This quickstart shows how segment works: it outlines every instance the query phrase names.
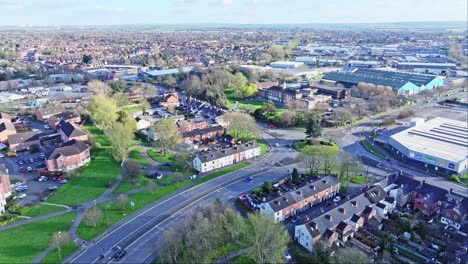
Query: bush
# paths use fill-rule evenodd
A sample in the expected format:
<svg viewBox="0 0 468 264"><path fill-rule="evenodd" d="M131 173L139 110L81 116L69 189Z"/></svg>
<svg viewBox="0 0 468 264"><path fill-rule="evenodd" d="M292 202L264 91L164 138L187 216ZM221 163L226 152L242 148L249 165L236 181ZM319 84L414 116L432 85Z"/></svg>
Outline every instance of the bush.
<svg viewBox="0 0 468 264"><path fill-rule="evenodd" d="M387 126L389 126L395 123L396 119L395 116L388 116L384 118L382 122L382 125Z"/></svg>
<svg viewBox="0 0 468 264"><path fill-rule="evenodd" d="M413 111L415 110L407 109L409 110L404 110L400 112L399 113L397 117L399 119L401 119L413 116L415 112Z"/></svg>
<svg viewBox="0 0 468 264"><path fill-rule="evenodd" d="M35 145L30 146L29 151L31 154L36 153L38 153L40 150L40 146L35 144Z"/></svg>
<svg viewBox="0 0 468 264"><path fill-rule="evenodd" d="M456 182L461 183L462 183L462 182L458 176L454 174L454 175L451 176L450 179Z"/></svg>
<svg viewBox="0 0 468 264"><path fill-rule="evenodd" d="M3 226L12 222L15 220L16 216L11 214L3 214L5 215L0 215L0 226Z"/></svg>

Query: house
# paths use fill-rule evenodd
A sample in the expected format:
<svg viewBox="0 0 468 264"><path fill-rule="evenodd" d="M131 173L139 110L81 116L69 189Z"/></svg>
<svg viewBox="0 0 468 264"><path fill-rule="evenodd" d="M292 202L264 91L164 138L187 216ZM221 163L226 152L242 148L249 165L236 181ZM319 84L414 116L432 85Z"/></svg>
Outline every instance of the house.
<svg viewBox="0 0 468 264"><path fill-rule="evenodd" d="M8 170L5 165L6 164L0 164L0 215L4 214L5 212L6 200L11 194L11 185Z"/></svg>
<svg viewBox="0 0 468 264"><path fill-rule="evenodd" d="M332 198L339 192L340 186L340 181L335 177L327 176L303 187L283 195L270 201L266 202L260 204L260 212L264 214L275 222L281 222L288 218L316 205Z"/></svg>
<svg viewBox="0 0 468 264"><path fill-rule="evenodd" d="M378 203L386 198L386 193L380 185L376 185L352 199L321 215L304 224L295 226L294 239L301 245L309 251L313 251L315 245L321 238L330 244L341 241L346 242L349 238L353 237L356 230L366 222L373 220L376 216L376 210L372 208Z"/></svg>
<svg viewBox="0 0 468 264"><path fill-rule="evenodd" d="M88 145L83 142L79 141L73 139L67 142L61 147L57 148L46 156L46 166L49 171L69 171L80 167L84 165L90 161L90 150Z"/></svg>
<svg viewBox="0 0 468 264"><path fill-rule="evenodd" d="M176 92L171 92L173 93L167 93L160 95L156 96L154 99L159 105L159 106L167 108L172 107L176 107L180 105L180 103L178 95Z"/></svg>
<svg viewBox="0 0 468 264"><path fill-rule="evenodd" d="M137 117L135 118L137 130L147 129L147 128L151 127L153 123L148 120L147 118L143 117Z"/></svg>
<svg viewBox="0 0 468 264"><path fill-rule="evenodd" d="M197 129L190 131L182 133L183 140L188 143L192 142L197 141L199 142L209 138L218 137L222 136L224 133L224 128L219 125L215 125L217 126L213 126L200 129Z"/></svg>
<svg viewBox="0 0 468 264"><path fill-rule="evenodd" d="M201 118L197 118L193 119L185 120L180 120L176 122L178 133L182 133L192 131L196 129L203 129L207 127L209 125L208 124L205 119Z"/></svg>
<svg viewBox="0 0 468 264"><path fill-rule="evenodd" d="M231 147L219 150L213 151L208 152L200 154L193 159L193 165L195 169L201 173L203 173L217 169L250 159L260 155L261 148L256 142L252 141L238 145L234 145Z"/></svg>
<svg viewBox="0 0 468 264"><path fill-rule="evenodd" d="M28 149L32 146L35 145L40 145L40 140L38 132L34 131L27 131L29 132L25 132L13 134L7 136L8 140L9 147L11 151L18 151Z"/></svg>
<svg viewBox="0 0 468 264"><path fill-rule="evenodd" d="M51 128L56 129L57 126L62 120L67 122L72 123L78 124L81 123L81 116L77 113L73 111L66 111L68 112L64 112L53 115L48 118L48 124Z"/></svg>
<svg viewBox="0 0 468 264"><path fill-rule="evenodd" d="M36 112L36 119L43 122L47 122L50 117L65 112L65 107L62 105L59 105L55 106L47 108L39 108Z"/></svg>
<svg viewBox="0 0 468 264"><path fill-rule="evenodd" d="M6 144L7 142L8 144L8 136L11 135L16 134L16 130L14 125L10 122L6 121L8 122L4 122L0 123L0 143Z"/></svg>
<svg viewBox="0 0 468 264"><path fill-rule="evenodd" d="M57 131L58 133L61 137L64 142L67 142L71 140L76 140L86 142L88 141L88 134L76 125L62 120L57 126Z"/></svg>
<svg viewBox="0 0 468 264"><path fill-rule="evenodd" d="M129 102L131 102L135 103L140 102L143 98L143 89L139 86L134 86L130 88L129 89L127 95Z"/></svg>
<svg viewBox="0 0 468 264"><path fill-rule="evenodd" d="M3 113L0 112L0 123L2 123L6 122L11 123L12 118L9 114Z"/></svg>
<svg viewBox="0 0 468 264"><path fill-rule="evenodd" d="M450 207L443 210L441 214L441 223L451 226L459 230L464 223L467 218L468 206L468 199L464 198L462 202Z"/></svg>

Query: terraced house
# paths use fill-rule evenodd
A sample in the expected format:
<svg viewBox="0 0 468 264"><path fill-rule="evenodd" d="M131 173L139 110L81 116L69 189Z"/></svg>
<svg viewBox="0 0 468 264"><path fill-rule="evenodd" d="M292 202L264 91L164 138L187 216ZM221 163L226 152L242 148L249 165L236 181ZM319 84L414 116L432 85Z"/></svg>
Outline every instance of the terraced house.
<svg viewBox="0 0 468 264"><path fill-rule="evenodd" d="M270 201L266 202L260 204L260 212L268 216L268 217L276 222L280 222L301 212L333 197L340 191L340 181L335 177L327 176L296 190L292 191Z"/></svg>

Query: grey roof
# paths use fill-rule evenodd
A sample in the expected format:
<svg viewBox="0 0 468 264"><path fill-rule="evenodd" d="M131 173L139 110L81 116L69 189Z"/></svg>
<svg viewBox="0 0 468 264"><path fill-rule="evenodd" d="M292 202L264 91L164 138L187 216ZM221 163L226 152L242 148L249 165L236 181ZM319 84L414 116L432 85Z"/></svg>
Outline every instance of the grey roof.
<svg viewBox="0 0 468 264"><path fill-rule="evenodd" d="M219 131L224 131L224 128L220 125L215 125L217 126L212 126L200 129L197 129L190 131L182 133L183 137L184 138L191 137L199 135L203 135L207 133Z"/></svg>
<svg viewBox="0 0 468 264"><path fill-rule="evenodd" d="M43 115L53 115L58 114L64 111L65 111L65 109L63 105L58 105L56 106L55 106L47 108L41 108L37 110L37 111Z"/></svg>
<svg viewBox="0 0 468 264"><path fill-rule="evenodd" d="M313 196L320 192L338 184L339 184L339 180L335 177L331 176L326 176L305 186L298 189L285 194L279 197L268 202L273 211L277 212L289 206L301 201L308 199Z"/></svg>
<svg viewBox="0 0 468 264"><path fill-rule="evenodd" d="M328 80L356 85L361 82L370 83L377 85L390 86L397 89L409 82L410 82L418 86L426 85L436 78L439 77L434 76L414 74L399 72L384 71L362 68L349 71L335 72L330 72L325 75L322 79Z"/></svg>
<svg viewBox="0 0 468 264"><path fill-rule="evenodd" d="M365 192L365 194L370 201L374 204L379 202L380 201L384 200L387 196L387 195L385 191L380 185L375 185L370 189Z"/></svg>
<svg viewBox="0 0 468 264"><path fill-rule="evenodd" d="M59 148L57 148L46 156L47 160L51 160L59 158L61 156L71 156L79 154L89 149L89 146L81 141L72 140L63 144L63 146Z"/></svg>
<svg viewBox="0 0 468 264"><path fill-rule="evenodd" d="M176 123L178 127L185 127L194 124L206 122L206 120L202 118L193 118L195 119L183 120L177 121L177 123Z"/></svg>
<svg viewBox="0 0 468 264"><path fill-rule="evenodd" d="M87 134L84 131L72 124L63 120L61 120L57 126L57 129L61 131L68 137L74 137L83 136Z"/></svg>
<svg viewBox="0 0 468 264"><path fill-rule="evenodd" d="M16 134L8 135L8 142L10 145L15 144L19 144L23 143L28 142L39 140L39 136L38 132L34 131L27 131L29 132L18 133Z"/></svg>
<svg viewBox="0 0 468 264"><path fill-rule="evenodd" d="M380 202L376 204L376 206L382 209L385 209L386 205Z"/></svg>
<svg viewBox="0 0 468 264"><path fill-rule="evenodd" d="M251 141L251 142L244 143L239 145L235 145L229 148L227 148L202 154L201 153L198 157L202 163L206 163L207 162L216 160L225 157L238 153L244 152L251 149L259 148L259 146L255 141Z"/></svg>
<svg viewBox="0 0 468 264"><path fill-rule="evenodd" d="M53 117L61 120L65 120L78 117L79 116L76 112L70 111L66 111L68 112L63 112L53 115Z"/></svg>

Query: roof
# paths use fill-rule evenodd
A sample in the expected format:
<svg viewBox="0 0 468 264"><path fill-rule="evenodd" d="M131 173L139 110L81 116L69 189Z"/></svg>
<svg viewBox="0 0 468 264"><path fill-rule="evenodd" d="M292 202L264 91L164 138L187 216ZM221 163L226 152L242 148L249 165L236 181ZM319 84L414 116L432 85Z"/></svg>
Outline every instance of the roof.
<svg viewBox="0 0 468 264"><path fill-rule="evenodd" d="M390 137L390 143L394 140L399 144L411 151L423 153L425 155L453 162L460 162L467 159L468 137L468 124L465 122L438 117L395 134ZM411 153L409 155L411 158L419 159L414 153L412 158ZM431 158L418 156L420 160Z"/></svg>
<svg viewBox="0 0 468 264"><path fill-rule="evenodd" d="M219 131L224 131L224 129L221 125L218 125L214 126L208 127L201 129L197 129L190 131L182 133L183 137L184 138L191 137L199 135L203 135L209 133Z"/></svg>
<svg viewBox="0 0 468 264"><path fill-rule="evenodd" d="M383 200L387 197L387 195L384 189L379 185L375 185L370 189L365 192L365 194L370 201L375 204L376 203Z"/></svg>
<svg viewBox="0 0 468 264"><path fill-rule="evenodd" d="M63 112L53 115L54 118L61 120L65 120L75 118L80 116L75 112L71 111L66 111L68 112Z"/></svg>
<svg viewBox="0 0 468 264"><path fill-rule="evenodd" d="M376 204L376 206L382 209L385 209L386 207L386 205L380 202Z"/></svg>
<svg viewBox="0 0 468 264"><path fill-rule="evenodd" d="M196 157L199 158L202 163L206 163L207 162L216 160L225 157L238 153L244 152L251 149L259 148L259 146L255 141L251 141L251 142L244 143L239 145L235 145L229 148L227 148L202 154Z"/></svg>
<svg viewBox="0 0 468 264"><path fill-rule="evenodd" d="M144 72L147 74L153 77L154 76L162 76L166 75L179 74L180 72L179 68L172 68L174 69L158 70ZM191 71L192 71L193 68L191 67L182 67L181 69L183 73L187 73Z"/></svg>
<svg viewBox="0 0 468 264"><path fill-rule="evenodd" d="M331 176L326 176L305 186L298 189L285 194L268 202L267 202L275 213L287 207L296 203L307 199L317 194L338 184L339 184L339 180L335 177Z"/></svg>
<svg viewBox="0 0 468 264"><path fill-rule="evenodd" d="M1 113L0 111L0 119L10 119L11 121L11 115L10 115L6 113Z"/></svg>
<svg viewBox="0 0 468 264"><path fill-rule="evenodd" d="M439 63L421 62L398 62L398 65L407 66L430 66L446 68L449 67L457 67L457 65L453 63Z"/></svg>
<svg viewBox="0 0 468 264"><path fill-rule="evenodd" d="M61 120L57 126L57 129L63 132L68 138L73 137L77 137L86 135L86 133L82 130L73 124L65 121L63 120Z"/></svg>
<svg viewBox="0 0 468 264"><path fill-rule="evenodd" d="M75 140L71 140L63 144L63 146L59 148L57 148L46 156L47 160L53 160L58 158L62 156L64 157L76 155L81 153L89 149L88 145L80 141Z"/></svg>
<svg viewBox="0 0 468 264"><path fill-rule="evenodd" d="M362 216L356 215L358 214L353 214L353 215L350 220L351 222L356 223L358 222L361 217Z"/></svg>
<svg viewBox="0 0 468 264"><path fill-rule="evenodd" d="M0 133L8 130L11 131L17 132L16 131L16 130L13 124L9 122L4 122L0 124Z"/></svg>
<svg viewBox="0 0 468 264"><path fill-rule="evenodd" d="M39 136L38 132L34 131L29 131L27 132L20 133L9 135L8 136L8 142L10 145L10 146L14 144L19 144L33 141L37 141L39 140Z"/></svg>
<svg viewBox="0 0 468 264"><path fill-rule="evenodd" d="M184 120L180 120L176 123L178 127L184 127L189 126L193 124L201 123L205 122L206 124L206 120L202 118L194 118L196 119Z"/></svg>
<svg viewBox="0 0 468 264"><path fill-rule="evenodd" d="M36 111L38 112L44 116L45 115L53 115L58 114L64 111L65 111L65 109L63 105L59 105L55 106L47 108L41 108Z"/></svg>
<svg viewBox="0 0 468 264"><path fill-rule="evenodd" d="M407 83L410 82L418 86L426 85L438 77L436 76L425 75L400 72L385 71L363 68L358 68L347 71L335 72L330 72L325 75L322 79L328 80L356 85L361 82L370 83L377 85L390 86L395 89L398 89Z"/></svg>

